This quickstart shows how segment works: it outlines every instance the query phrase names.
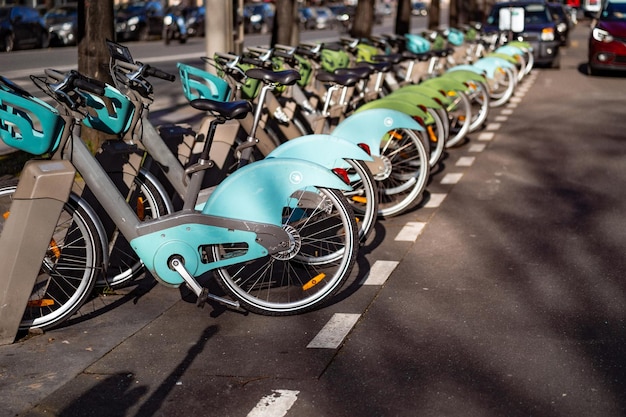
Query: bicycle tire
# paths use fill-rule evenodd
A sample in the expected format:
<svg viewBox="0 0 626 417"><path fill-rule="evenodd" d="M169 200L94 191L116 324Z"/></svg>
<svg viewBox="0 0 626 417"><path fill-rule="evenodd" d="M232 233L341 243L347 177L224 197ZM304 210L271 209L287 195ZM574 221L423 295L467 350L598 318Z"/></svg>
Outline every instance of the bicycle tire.
<svg viewBox="0 0 626 417"><path fill-rule="evenodd" d="M471 105L468 95L460 91L452 91L447 94L454 98L447 108L450 124L450 135L446 143L446 148L451 148L461 144L469 132L470 124L472 118Z"/></svg>
<svg viewBox="0 0 626 417"><path fill-rule="evenodd" d="M509 101L513 94L515 90L516 84L516 76L510 68L504 68L502 74L504 78L504 81L499 81L495 83L496 87L490 90L490 107L499 107L505 104Z"/></svg>
<svg viewBox="0 0 626 417"><path fill-rule="evenodd" d="M373 175L377 182L378 192L379 217L387 218L401 214L414 207L421 201L421 197L427 184L430 173L429 155L423 138L414 131L407 129L396 129L387 133L381 142L381 155L385 168L383 172Z"/></svg>
<svg viewBox="0 0 626 417"><path fill-rule="evenodd" d="M308 189L294 197L299 202L285 207L283 215L284 227L292 236L291 247L283 252L252 261L215 270L220 286L232 297L240 302L243 308L254 313L272 316L281 316L299 314L316 309L326 304L340 289L348 279L355 263L358 249L358 236L352 208L340 191L322 188ZM237 251L246 249L240 245L215 245L209 248L211 259L216 260L225 258ZM310 205L312 193L318 197L318 203ZM305 196L309 202L299 199Z"/></svg>
<svg viewBox="0 0 626 417"><path fill-rule="evenodd" d="M357 224L358 233L360 242L364 243L373 229L378 217L378 209L377 186L372 173L364 161L349 159L345 161L349 164L348 176L353 191L346 191L343 193L353 210Z"/></svg>
<svg viewBox="0 0 626 417"><path fill-rule="evenodd" d="M98 229L90 214L73 199L69 199L63 207L49 246L19 326L19 330L27 330L32 328L47 329L57 326L72 316L91 295L98 275L102 268L102 251ZM9 214L12 197L17 187L17 180L0 184L0 212ZM4 222L5 216L0 216L0 221Z"/></svg>
<svg viewBox="0 0 626 417"><path fill-rule="evenodd" d="M472 133L481 128L488 118L490 106L490 99L486 83L481 82L471 83L472 89L468 96L472 107L472 116L469 129L469 133Z"/></svg>
<svg viewBox="0 0 626 417"><path fill-rule="evenodd" d="M429 151L430 155L429 160L430 167L433 168L437 165L443 156L445 150L446 140L446 132L444 127L444 119L441 118L441 114L436 109L428 108L427 110L434 120L433 124L426 126L427 132L427 136L429 140ZM448 123L446 118L445 123Z"/></svg>

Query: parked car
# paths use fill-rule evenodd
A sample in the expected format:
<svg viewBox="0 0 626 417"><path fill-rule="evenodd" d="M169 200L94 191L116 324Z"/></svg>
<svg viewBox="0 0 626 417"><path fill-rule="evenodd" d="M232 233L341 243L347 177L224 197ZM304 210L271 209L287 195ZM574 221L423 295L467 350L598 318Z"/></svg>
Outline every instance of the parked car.
<svg viewBox="0 0 626 417"><path fill-rule="evenodd" d="M274 22L275 10L273 4L264 2L262 3L251 3L244 5L243 17L244 19L244 31L247 33L264 33L271 32Z"/></svg>
<svg viewBox="0 0 626 417"><path fill-rule="evenodd" d="M316 13L314 7L300 7L298 10L299 24L299 28L306 30L311 30L315 28L316 24Z"/></svg>
<svg viewBox="0 0 626 417"><path fill-rule="evenodd" d="M3 51L9 52L15 49L38 48L48 48L50 40L50 35L43 19L36 9L24 6L8 6L6 7L0 7L0 40Z"/></svg>
<svg viewBox="0 0 626 417"><path fill-rule="evenodd" d="M198 36L202 37L205 36L205 7L190 7L185 9L184 13L186 21L188 33L189 36Z"/></svg>
<svg viewBox="0 0 626 417"><path fill-rule="evenodd" d="M418 2L412 2L411 5L411 14L414 16L421 16L423 17L428 15L428 9L425 3L417 1Z"/></svg>
<svg viewBox="0 0 626 417"><path fill-rule="evenodd" d="M75 45L77 41L78 22L77 15L77 4L66 4L49 10L43 17L46 25L50 33L50 44L54 46L60 46Z"/></svg>
<svg viewBox="0 0 626 417"><path fill-rule="evenodd" d="M348 31L352 24L353 19L355 12L355 8L352 6L347 6L341 3L337 3L335 4L328 4L328 8L334 13L335 19L338 24L343 30Z"/></svg>
<svg viewBox="0 0 626 417"><path fill-rule="evenodd" d="M321 7L315 7L315 15L316 13L315 22L315 29L334 29L336 23L336 19L331 9L327 7L319 6Z"/></svg>
<svg viewBox="0 0 626 417"><path fill-rule="evenodd" d="M501 2L493 5L486 19L483 29L486 32L509 31L513 39L522 40L532 44L535 64L550 66L556 68L560 67L560 56L559 52L560 42L557 32L556 24L548 7L542 0L518 0L520 1ZM511 27L504 27L505 21L500 22L501 10L503 17L507 15L507 10L523 10L523 21L519 31L512 32ZM518 29L517 24L514 24L512 29Z"/></svg>
<svg viewBox="0 0 626 417"><path fill-rule="evenodd" d="M145 41L153 37L161 38L163 29L164 11L160 1L140 1L120 5L115 12L115 28L118 41L137 40Z"/></svg>
<svg viewBox="0 0 626 417"><path fill-rule="evenodd" d="M573 24L571 20L570 13L566 10L566 6L561 3L555 2L548 2L547 5L550 10L552 14L553 19L556 23L557 34L561 42L561 46L567 46L569 43L569 34Z"/></svg>
<svg viewBox="0 0 626 417"><path fill-rule="evenodd" d="M588 61L587 70L590 75L602 70L626 70L626 1L622 0L609 0L604 3L602 10L597 16L597 21L590 34L588 46Z"/></svg>

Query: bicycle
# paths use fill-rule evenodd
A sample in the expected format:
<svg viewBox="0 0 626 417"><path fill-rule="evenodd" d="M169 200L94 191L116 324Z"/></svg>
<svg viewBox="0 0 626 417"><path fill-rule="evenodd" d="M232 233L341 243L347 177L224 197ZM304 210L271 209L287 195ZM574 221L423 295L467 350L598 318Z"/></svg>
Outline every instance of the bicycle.
<svg viewBox="0 0 626 417"><path fill-rule="evenodd" d="M112 116L105 105L95 109L96 115L81 112L89 99L102 104L109 101L125 102L126 98L111 86L93 88L94 83L74 71L64 75L47 69L45 77L31 77L37 85L46 89L59 104L58 110L42 102L4 78L0 81L2 97L0 132L3 140L20 149L41 154L40 141L53 158L69 159L154 277L164 285L177 287L185 283L198 296L198 306L211 300L263 314L280 315L300 313L320 306L336 293L348 277L354 263L357 250L354 220L338 189L349 189L342 180L319 165L300 160L276 158L258 162L236 172L218 186L202 211L186 210L142 223L79 137L80 127L75 118L91 124L106 123L114 116L127 124L133 112L121 114L118 107ZM235 301L211 294L195 278L211 270L217 270L220 282ZM221 121L240 116L250 110L248 106L240 102L213 109ZM239 265L239 271L256 270L255 285L218 272L231 265ZM61 306L45 306L50 310L64 309L65 314L47 327L66 319L81 304L75 299L71 299ZM329 230L321 228L313 222L320 215L326 223L336 220ZM335 262L314 262L329 253L342 255ZM98 245L94 232L84 236L93 248ZM200 169L191 174L191 181L200 181L204 170ZM275 194L270 197L258 194L259 189L271 189ZM324 235L325 240L306 241L315 234ZM236 204L243 194L250 204ZM49 120L33 135L41 120ZM333 188L315 187L314 183L333 186ZM207 156L211 140L205 146ZM329 210L337 213L332 217L328 215Z"/></svg>

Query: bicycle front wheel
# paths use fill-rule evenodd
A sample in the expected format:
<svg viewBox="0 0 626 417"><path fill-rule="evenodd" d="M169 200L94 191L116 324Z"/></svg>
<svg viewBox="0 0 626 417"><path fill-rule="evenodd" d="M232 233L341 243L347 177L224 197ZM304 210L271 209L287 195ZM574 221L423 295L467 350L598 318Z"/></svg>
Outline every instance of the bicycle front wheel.
<svg viewBox="0 0 626 417"><path fill-rule="evenodd" d="M32 328L47 329L58 325L73 315L84 303L91 294L102 265L102 251L97 228L87 211L77 204L77 199L70 199L64 206L45 255L38 275L24 312L19 328L25 330ZM17 187L17 181L11 181L0 186L0 219L3 223L9 215L13 195Z"/></svg>
<svg viewBox="0 0 626 417"><path fill-rule="evenodd" d="M283 227L290 236L290 247L282 252L259 259L215 270L219 283L229 295L238 300L245 309L255 313L273 316L293 315L313 310L323 305L334 296L348 279L356 260L358 245L358 237L353 210L339 191L321 188L301 190L293 198L296 202L283 209ZM210 248L213 260L225 259L247 249L241 245L215 245Z"/></svg>
<svg viewBox="0 0 626 417"><path fill-rule="evenodd" d="M351 191L345 191L344 195L352 207L355 217L358 231L359 239L362 243L366 241L376 222L378 214L378 207L377 186L371 171L363 161L352 160L350 159L345 161L349 164L348 173L348 177L350 180Z"/></svg>

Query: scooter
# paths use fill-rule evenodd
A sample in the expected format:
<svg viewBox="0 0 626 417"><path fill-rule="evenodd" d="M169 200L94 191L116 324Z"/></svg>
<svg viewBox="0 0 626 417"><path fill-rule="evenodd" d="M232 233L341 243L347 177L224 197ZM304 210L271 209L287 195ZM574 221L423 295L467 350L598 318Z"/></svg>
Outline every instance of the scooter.
<svg viewBox="0 0 626 417"><path fill-rule="evenodd" d="M165 15L164 19L163 38L166 45L168 45L172 40L176 39L182 44L186 43L188 36L186 23L184 18L180 10L171 10Z"/></svg>

